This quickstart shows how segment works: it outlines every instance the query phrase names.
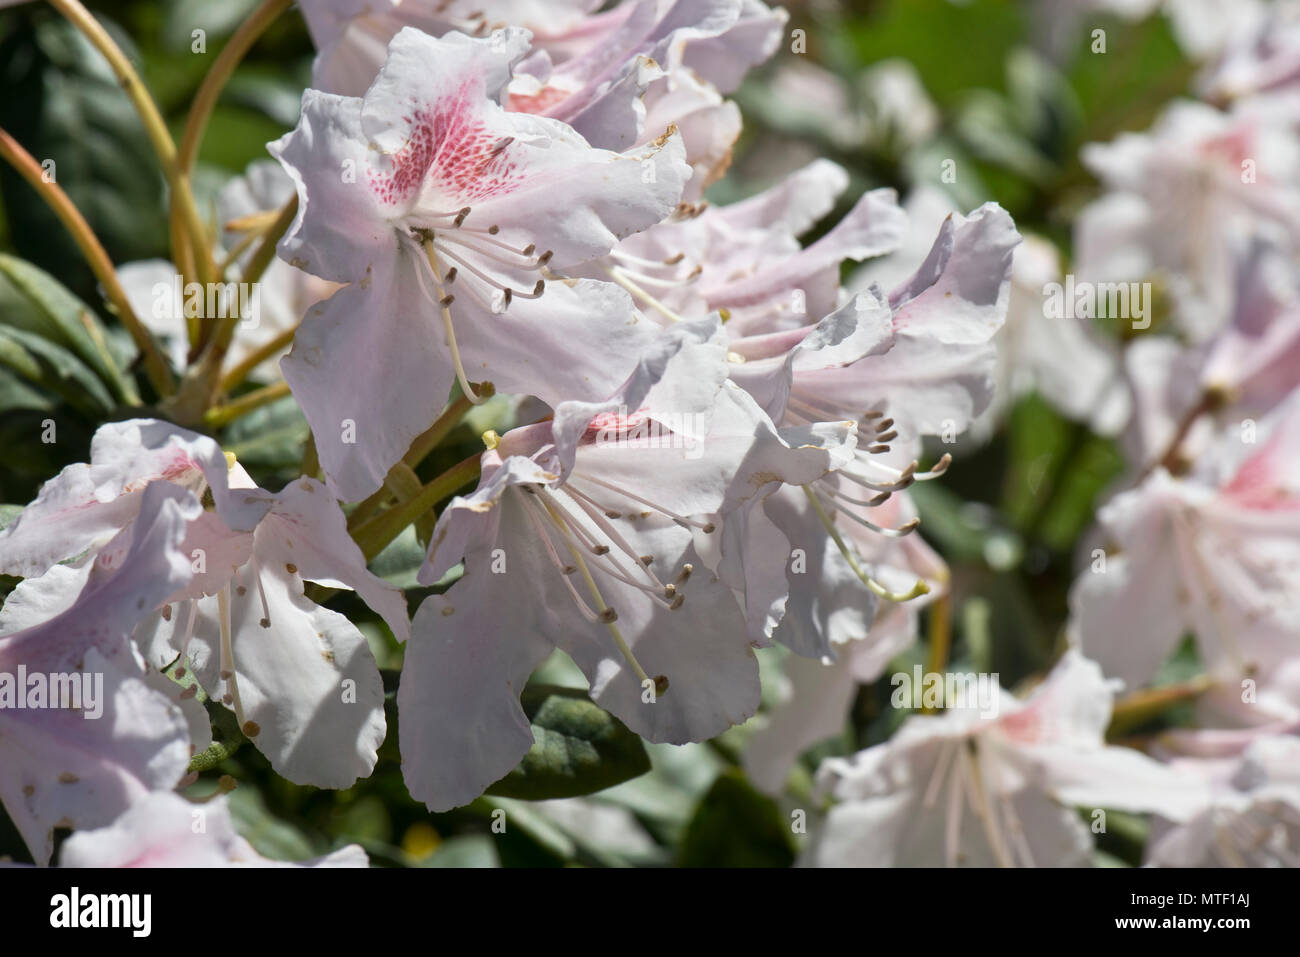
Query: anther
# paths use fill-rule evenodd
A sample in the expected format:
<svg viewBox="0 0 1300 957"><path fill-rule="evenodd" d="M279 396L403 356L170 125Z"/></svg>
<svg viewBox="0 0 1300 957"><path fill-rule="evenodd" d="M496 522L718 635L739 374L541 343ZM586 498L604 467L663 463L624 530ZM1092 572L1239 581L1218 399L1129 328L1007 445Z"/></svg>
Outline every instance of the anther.
<svg viewBox="0 0 1300 957"><path fill-rule="evenodd" d="M455 300L454 295L448 294L439 301L439 305L444 308L449 307Z"/></svg>
<svg viewBox="0 0 1300 957"><path fill-rule="evenodd" d="M610 624L616 622L618 619L618 615L616 611L613 607L608 607L599 613L599 617L600 621L606 624Z"/></svg>
<svg viewBox="0 0 1300 957"><path fill-rule="evenodd" d="M471 212L471 207L468 206L461 209L458 213L454 221L454 226L459 227L462 225L465 219Z"/></svg>

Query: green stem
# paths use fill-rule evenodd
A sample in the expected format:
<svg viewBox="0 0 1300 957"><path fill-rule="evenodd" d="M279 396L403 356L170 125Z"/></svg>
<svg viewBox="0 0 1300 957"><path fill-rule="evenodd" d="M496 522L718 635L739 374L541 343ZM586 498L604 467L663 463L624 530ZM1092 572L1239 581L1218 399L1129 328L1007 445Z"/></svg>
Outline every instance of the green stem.
<svg viewBox="0 0 1300 957"><path fill-rule="evenodd" d="M1202 675L1187 681L1162 687L1142 690L1129 695L1114 704L1106 735L1108 739L1116 738L1148 722L1176 705L1195 699L1213 686L1213 680L1207 675Z"/></svg>
<svg viewBox="0 0 1300 957"><path fill-rule="evenodd" d="M215 271L205 230L197 208L187 172L179 163L177 150L162 116L130 61L104 28L78 0L50 0L51 5L73 24L107 60L119 83L137 110L151 144L160 161L171 192L173 206L178 206L196 264L200 280L206 283L215 280Z"/></svg>
<svg viewBox="0 0 1300 957"><path fill-rule="evenodd" d="M414 497L372 517L352 530L352 536L369 562L405 529L436 504L475 479L480 472L480 455L476 454L455 465L431 481Z"/></svg>
<svg viewBox="0 0 1300 957"><path fill-rule="evenodd" d="M226 404L213 407L205 413L204 420L207 426L214 429L224 425L267 404L289 395L290 391L288 384L281 381L250 392Z"/></svg>

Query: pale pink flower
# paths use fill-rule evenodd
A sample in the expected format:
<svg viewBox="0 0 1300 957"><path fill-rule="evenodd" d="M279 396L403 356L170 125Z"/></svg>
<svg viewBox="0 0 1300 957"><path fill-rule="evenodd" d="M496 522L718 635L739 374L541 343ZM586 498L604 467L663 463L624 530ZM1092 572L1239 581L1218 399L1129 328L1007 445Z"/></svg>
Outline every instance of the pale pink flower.
<svg viewBox="0 0 1300 957"><path fill-rule="evenodd" d="M1132 688L1147 681L1186 634L1195 635L1202 662L1211 674L1225 681L1228 694L1239 696L1241 679L1256 679L1263 686L1296 658L1294 611L1300 598L1300 491L1296 479L1300 441L1300 395L1258 424L1258 435L1233 426L1195 462L1189 474L1177 478L1160 466L1136 488L1118 495L1098 513L1102 530L1113 547L1105 555L1096 555L1075 584L1071 599L1072 619L1085 651Z"/></svg>
<svg viewBox="0 0 1300 957"><path fill-rule="evenodd" d="M818 773L818 790L836 802L804 853L803 863L818 866L1075 866L1088 863L1092 846L1089 829L1075 809L1156 811L1173 820L1185 820L1205 804L1207 788L1195 777L1181 775L1136 751L1104 744L1104 733L1110 717L1113 693L1096 664L1071 649L1037 688L1022 701L999 689L992 702L970 703L935 716L912 716L887 742L845 759L827 759Z"/></svg>
<svg viewBox="0 0 1300 957"><path fill-rule="evenodd" d="M45 865L52 854L54 829L61 827L97 827L108 823L151 790L174 787L185 773L192 750L190 728L177 700L181 688L162 689L171 682L153 674L131 641L131 633L155 605L190 579L190 562L180 548L187 524L202 512L197 500L180 487L157 480L139 492L139 519L127 530L110 539L94 561L76 568L60 565L16 585L0 612L0 672L16 678L21 667L27 675L89 677L100 715L92 716L89 702L82 700L81 707L0 708L0 800L38 864Z"/></svg>
<svg viewBox="0 0 1300 957"><path fill-rule="evenodd" d="M513 767L533 742L518 696L531 671L557 646L573 658L589 679L592 698L648 740L681 743L706 739L749 717L758 705L758 673L744 616L726 586L701 566L692 539L717 536L711 515L739 507L790 472L825 470L838 448L853 441L852 424L806 430L795 449L740 388L726 380L725 347L716 320L669 329L621 391L607 403L562 403L552 421L514 430L483 456L482 478L475 493L454 499L439 518L421 581L434 582L463 557L466 574L444 594L426 599L415 619L399 693L404 770L411 793L435 810L464 804Z"/></svg>
<svg viewBox="0 0 1300 957"><path fill-rule="evenodd" d="M408 28L393 38L383 70L362 99L306 91L299 127L269 147L299 186L299 215L279 247L283 259L318 276L351 284L308 313L281 368L312 426L327 483L346 500L361 499L380 487L389 469L442 410L455 379L473 397L473 382L491 381L498 391L536 395L547 403L608 395L629 374L652 331L635 316L628 294L607 282L561 279L565 270L605 254L620 238L658 222L677 205L687 175L679 136L665 134L649 146L621 154L593 148L567 125L546 118L507 112L499 106L514 63L527 51L527 33L512 28L478 41L454 32L439 41Z"/></svg>
<svg viewBox="0 0 1300 957"><path fill-rule="evenodd" d="M65 868L317 867L368 867L366 851L354 843L320 858L299 862L278 861L262 856L236 830L224 794L197 805L171 792L157 791L137 801L108 826L76 831L61 847L59 864Z"/></svg>

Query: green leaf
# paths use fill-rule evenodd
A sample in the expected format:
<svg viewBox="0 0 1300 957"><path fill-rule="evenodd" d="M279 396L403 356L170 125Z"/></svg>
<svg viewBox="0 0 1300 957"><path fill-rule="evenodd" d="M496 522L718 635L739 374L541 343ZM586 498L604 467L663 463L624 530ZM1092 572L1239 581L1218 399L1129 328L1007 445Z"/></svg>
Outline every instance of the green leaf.
<svg viewBox="0 0 1300 957"><path fill-rule="evenodd" d="M121 371L126 357L113 354L107 333L93 311L52 276L30 263L12 256L0 254L0 313L8 326L38 335L76 354L111 388L118 399L124 402L139 402L134 383Z"/></svg>
<svg viewBox="0 0 1300 957"><path fill-rule="evenodd" d="M736 769L720 775L698 806L683 841L680 860L681 866L736 867L786 867L794 862L794 853L789 822L775 802L755 790Z"/></svg>
<svg viewBox="0 0 1300 957"><path fill-rule="evenodd" d="M317 856L321 852L298 827L273 815L261 794L254 787L242 786L230 793L229 806L236 830L261 854L274 860L287 861L301 861Z"/></svg>
<svg viewBox="0 0 1300 957"><path fill-rule="evenodd" d="M250 468L280 471L288 470L286 477L297 476L310 429L295 400L290 396L255 410L231 423L223 435L223 447L235 455L240 463Z"/></svg>
<svg viewBox="0 0 1300 957"><path fill-rule="evenodd" d="M74 26L34 4L14 12L16 25L0 45L0 124L41 163L50 163L55 180L78 208L115 263L166 256L168 229L161 169L136 113L105 60ZM95 280L68 233L39 195L6 165L0 166L0 186L16 252L57 275L76 293L89 300L95 295ZM101 16L101 22L130 58L139 62L134 44L116 25Z"/></svg>
<svg viewBox="0 0 1300 957"><path fill-rule="evenodd" d="M488 794L505 797L538 800L586 795L625 782L650 770L650 761L641 739L579 690L546 685L529 685L520 698L531 724L535 742L520 765L487 790Z"/></svg>
<svg viewBox="0 0 1300 957"><path fill-rule="evenodd" d="M0 530L2 530L12 523L24 509L24 506L13 504L0 504Z"/></svg>
<svg viewBox="0 0 1300 957"><path fill-rule="evenodd" d="M99 414L113 410L116 404L100 379L72 353L44 338L15 328L0 325L0 363L34 384L62 397L71 405L92 415Z"/></svg>

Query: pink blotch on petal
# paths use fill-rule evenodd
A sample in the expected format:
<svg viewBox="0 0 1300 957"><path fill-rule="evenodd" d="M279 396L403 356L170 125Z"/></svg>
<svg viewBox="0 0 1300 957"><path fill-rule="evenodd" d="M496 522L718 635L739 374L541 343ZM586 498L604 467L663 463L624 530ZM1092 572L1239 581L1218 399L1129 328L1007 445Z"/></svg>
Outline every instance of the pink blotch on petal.
<svg viewBox="0 0 1300 957"><path fill-rule="evenodd" d="M465 80L456 94L430 106L421 107L413 99L413 112L402 118L411 125L409 138L402 148L389 156L390 170L369 170L369 181L372 191L385 204L393 205L406 201L430 185L459 203L469 203L510 192L523 179L517 164L509 159L509 143L485 126L474 109L475 101L483 97L481 78L471 77Z"/></svg>

